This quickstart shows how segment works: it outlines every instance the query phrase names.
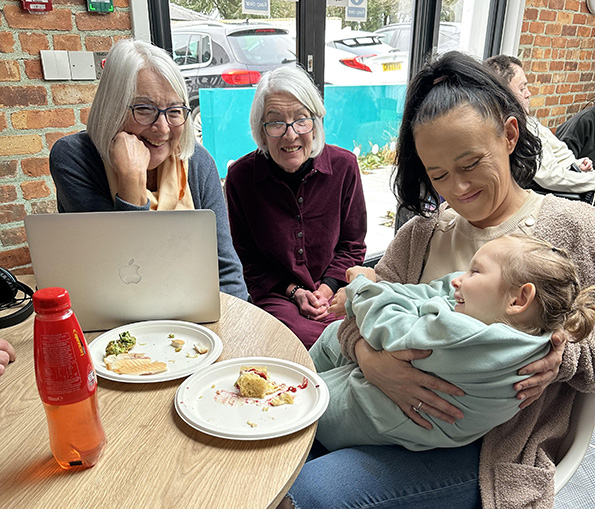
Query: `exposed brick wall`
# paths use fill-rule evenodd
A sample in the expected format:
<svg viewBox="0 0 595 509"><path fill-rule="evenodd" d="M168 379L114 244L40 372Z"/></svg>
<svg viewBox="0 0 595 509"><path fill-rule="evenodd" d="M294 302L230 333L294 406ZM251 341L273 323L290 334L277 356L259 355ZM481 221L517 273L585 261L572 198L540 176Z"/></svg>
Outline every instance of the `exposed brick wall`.
<svg viewBox="0 0 595 509"><path fill-rule="evenodd" d="M520 40L519 55L528 78L531 94L531 110L543 124L551 128L555 133L555 128L581 109L591 100L595 100L595 16L588 11L585 0L527 0Z"/></svg>
<svg viewBox="0 0 595 509"><path fill-rule="evenodd" d="M26 214L56 212L55 190L49 172L48 157L50 148L60 137L84 129L97 85L97 81L44 81L40 58L40 50L107 51L115 41L132 35L128 0L114 0L115 12L107 14L95 14L87 12L85 0L55 0L51 12L31 14L20 8L20 1L0 0L0 266L9 268L18 274L32 271L23 220Z"/></svg>

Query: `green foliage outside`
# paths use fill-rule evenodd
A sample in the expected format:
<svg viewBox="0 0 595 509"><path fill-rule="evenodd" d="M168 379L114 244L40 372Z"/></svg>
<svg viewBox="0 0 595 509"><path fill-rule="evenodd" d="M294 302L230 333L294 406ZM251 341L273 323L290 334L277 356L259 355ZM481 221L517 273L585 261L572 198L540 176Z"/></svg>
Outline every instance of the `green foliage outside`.
<svg viewBox="0 0 595 509"><path fill-rule="evenodd" d="M345 22L345 8L337 7L327 7L327 17L341 18L343 26L349 26L355 30L374 31L390 23L410 22L413 2L412 0L368 0L367 9L367 22ZM237 19L270 19L261 15L250 15L242 14L242 0L173 0L175 4L206 15L214 15L218 12L222 20ZM294 18L296 11L296 3L282 0L271 0L270 9L270 18ZM441 21L461 21L456 19L457 5L461 0L442 0Z"/></svg>
<svg viewBox="0 0 595 509"><path fill-rule="evenodd" d="M207 15L211 15L218 12L221 18L225 20L232 19L268 19L268 17L259 15L250 15L242 14L242 0L174 0L175 4L195 11ZM290 2L279 0L271 0L271 6L270 10L271 18L294 18L296 10L294 2Z"/></svg>
<svg viewBox="0 0 595 509"><path fill-rule="evenodd" d="M368 152L362 154L362 146L358 147L360 150L360 155L358 155L358 163L361 173L366 174L371 172L381 167L386 166L393 165L395 161L396 155L394 148L394 141L382 147L375 146L374 147L370 141L370 147Z"/></svg>

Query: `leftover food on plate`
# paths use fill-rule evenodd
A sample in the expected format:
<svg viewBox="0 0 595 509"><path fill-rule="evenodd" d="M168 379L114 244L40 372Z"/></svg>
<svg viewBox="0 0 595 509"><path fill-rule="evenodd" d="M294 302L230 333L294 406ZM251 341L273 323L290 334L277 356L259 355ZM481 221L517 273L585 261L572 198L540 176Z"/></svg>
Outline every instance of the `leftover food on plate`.
<svg viewBox="0 0 595 509"><path fill-rule="evenodd" d="M328 390L323 380L308 368L289 360L265 357L245 357L223 360L195 373L181 384L176 392L175 407L181 418L195 429L213 436L235 440L261 440L284 436L304 428L319 418L326 408L329 398ZM258 392L264 397L244 396L247 392L251 394ZM258 386L258 391L250 392L254 385ZM266 394L272 388L272 393Z"/></svg>
<svg viewBox="0 0 595 509"><path fill-rule="evenodd" d="M208 352L208 348L204 347L204 346L197 343L195 343L193 347L196 352L201 355L202 355Z"/></svg>
<svg viewBox="0 0 595 509"><path fill-rule="evenodd" d="M240 368L240 374L234 385L239 391L241 396L253 398L264 398L266 395L274 393L278 389L278 385L269 379L267 367L243 367Z"/></svg>
<svg viewBox="0 0 595 509"><path fill-rule="evenodd" d="M164 362L154 361L147 355L143 353L124 353L115 355L107 355L104 359L107 369L116 373L121 374L146 375L151 375L167 371L167 367Z"/></svg>
<svg viewBox="0 0 595 509"><path fill-rule="evenodd" d="M184 340L176 339L172 339L171 342L171 346L174 347L174 348L176 352L180 352L185 343L185 341ZM172 336L170 333L170 337Z"/></svg>
<svg viewBox="0 0 595 509"><path fill-rule="evenodd" d="M151 320L143 322L133 323L115 328L100 335L89 344L98 376L118 382L131 383L148 383L161 382L189 376L200 367L208 366L217 359L222 350L222 343L220 338L206 327L193 323L174 320ZM110 355L121 355L122 353L135 354L134 358L135 362L130 362L124 357L114 360ZM206 354L200 355L195 346L205 348ZM112 345L106 353L108 343ZM111 350L115 346L119 348L115 351ZM176 352L176 347L182 349Z"/></svg>
<svg viewBox="0 0 595 509"><path fill-rule="evenodd" d="M294 404L294 399L293 395L288 392L282 392L276 396L271 399L270 404L272 406L279 406L287 404Z"/></svg>
<svg viewBox="0 0 595 509"><path fill-rule="evenodd" d="M129 331L125 331L120 333L118 339L110 341L107 345L105 352L106 356L112 355L116 355L126 353L130 351L134 347L136 343L136 338L132 336Z"/></svg>
<svg viewBox="0 0 595 509"><path fill-rule="evenodd" d="M208 348L196 342L193 346L194 351L196 352L195 354L187 353L186 356L190 358L196 358L200 356L201 355L208 353Z"/></svg>

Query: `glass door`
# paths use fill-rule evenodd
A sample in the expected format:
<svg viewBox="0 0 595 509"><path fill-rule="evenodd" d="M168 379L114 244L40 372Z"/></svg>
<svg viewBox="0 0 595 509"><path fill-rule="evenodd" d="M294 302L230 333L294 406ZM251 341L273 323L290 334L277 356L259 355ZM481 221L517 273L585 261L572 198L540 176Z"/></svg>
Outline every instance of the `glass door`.
<svg viewBox="0 0 595 509"><path fill-rule="evenodd" d="M364 16L358 9L355 21L346 0L328 0L324 20L314 19L308 5L286 0L271 0L269 16L241 15L241 1L218 2L203 0L197 4L187 0L178 0L170 7L173 51L187 82L195 125L200 140L214 157L222 179L226 177L228 164L256 148L250 133L249 116L255 86L264 72L279 65L296 65L298 42L319 37L324 26L324 98L327 111L324 124L327 141L353 152L358 158L367 201L369 222L367 243L369 257L380 256L394 235L397 200L391 191L391 175L396 154L395 150L410 70L417 67L411 63L419 52L420 31L431 40L434 54L456 49L482 57L487 43L487 34L493 33L490 11L498 0L442 0L388 0L358 0L358 5L366 5ZM422 10L440 13L436 31L430 25ZM297 24L298 7L305 10L309 17ZM305 55L318 63L322 55ZM319 0L300 0L307 3ZM316 53L308 46L308 53Z"/></svg>

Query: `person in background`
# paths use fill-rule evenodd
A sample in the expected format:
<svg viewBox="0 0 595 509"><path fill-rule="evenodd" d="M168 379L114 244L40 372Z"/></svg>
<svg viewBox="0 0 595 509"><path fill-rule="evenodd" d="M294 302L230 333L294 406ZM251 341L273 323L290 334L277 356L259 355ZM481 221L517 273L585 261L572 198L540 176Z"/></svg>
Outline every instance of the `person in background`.
<svg viewBox="0 0 595 509"><path fill-rule="evenodd" d="M544 190L551 191L582 194L595 190L595 173L592 160L588 157L576 158L574 154L564 142L559 139L546 127L541 124L536 117L529 117L529 125L535 134L540 138L542 146L541 164L534 178L534 182ZM514 57L503 55L498 55L486 59L485 64L503 78L520 102L528 115L529 113L529 101L531 94L527 86L528 82L520 60Z"/></svg>
<svg viewBox="0 0 595 509"><path fill-rule="evenodd" d="M330 388L330 404L318 423L316 439L328 450L357 445L399 444L411 450L419 451L439 447L456 447L469 444L520 411L513 385L529 377L518 375L518 370L528 363L541 359L549 352L552 333L561 328L571 331L573 341L580 341L590 333L595 323L595 286L581 291L576 269L566 252L534 237L526 235L506 235L490 241L477 250L466 273L456 272L426 284L376 283L374 269L355 266L347 271L346 304L347 315L355 318L361 336L376 350L432 349L432 356L412 362L415 367L456 385L465 391L465 396L445 396L454 405L464 409L464 417L452 425L426 414L433 427L428 430L412 421L379 389L366 381L355 361L342 355L337 337L339 321L328 326L309 352L318 372ZM413 410L423 412L423 403Z"/></svg>
<svg viewBox="0 0 595 509"><path fill-rule="evenodd" d="M252 135L259 148L239 159L230 166L225 185L233 242L242 263L249 293L255 304L275 316L290 328L309 349L334 317L328 314L328 307L338 289L346 284L345 269L363 262L365 253L364 240L367 228L366 209L357 158L350 151L326 144L322 121L325 111L320 94L308 74L299 67L282 66L264 74L256 90L250 116Z"/></svg>
<svg viewBox="0 0 595 509"><path fill-rule="evenodd" d="M0 339L0 376L4 374L8 364L16 360L16 352L13 346L7 341L3 339Z"/></svg>
<svg viewBox="0 0 595 509"><path fill-rule="evenodd" d="M595 106L591 106L580 111L558 127L556 131L556 137L566 144L578 159L586 157L595 161Z"/></svg>
<svg viewBox="0 0 595 509"><path fill-rule="evenodd" d="M409 82L398 142L394 191L402 206L416 215L401 227L374 269L379 280L394 283L426 283L452 272L465 270L478 249L489 241L511 233L533 235L569 252L583 288L595 284L595 211L590 205L524 189L536 173L541 143L528 127L526 113L516 97L500 78L472 57L458 52L450 52L429 63ZM552 334L552 349L544 358L521 367L518 375L532 375L513 385L521 410L509 421L489 431L485 436L465 446L414 452L397 445L371 445L350 447L317 456L306 463L279 507L361 507L445 509L553 507L555 465L553 461L568 430L569 419L577 392L595 392L595 346L593 334L580 343L567 343L565 330ZM412 421L429 430L432 426L425 415L453 424L466 416L446 398L465 395L463 389L413 367L413 361L432 357L431 350L376 351L361 337L355 318L347 317L340 324L338 336L343 354L356 360L367 382L381 389ZM332 309L345 302L345 290L338 290ZM445 201L436 208L440 195Z"/></svg>
<svg viewBox="0 0 595 509"><path fill-rule="evenodd" d="M213 159L204 148L195 142L192 122L187 122L190 111L185 83L177 66L164 50L142 41L122 40L115 44L107 55L105 67L90 111L87 130L60 139L53 146L50 155L50 171L55 184L59 212L126 211L193 209L212 209L216 215L220 290L246 300L247 292L242 276L241 265L232 245L225 203L217 170Z"/></svg>

